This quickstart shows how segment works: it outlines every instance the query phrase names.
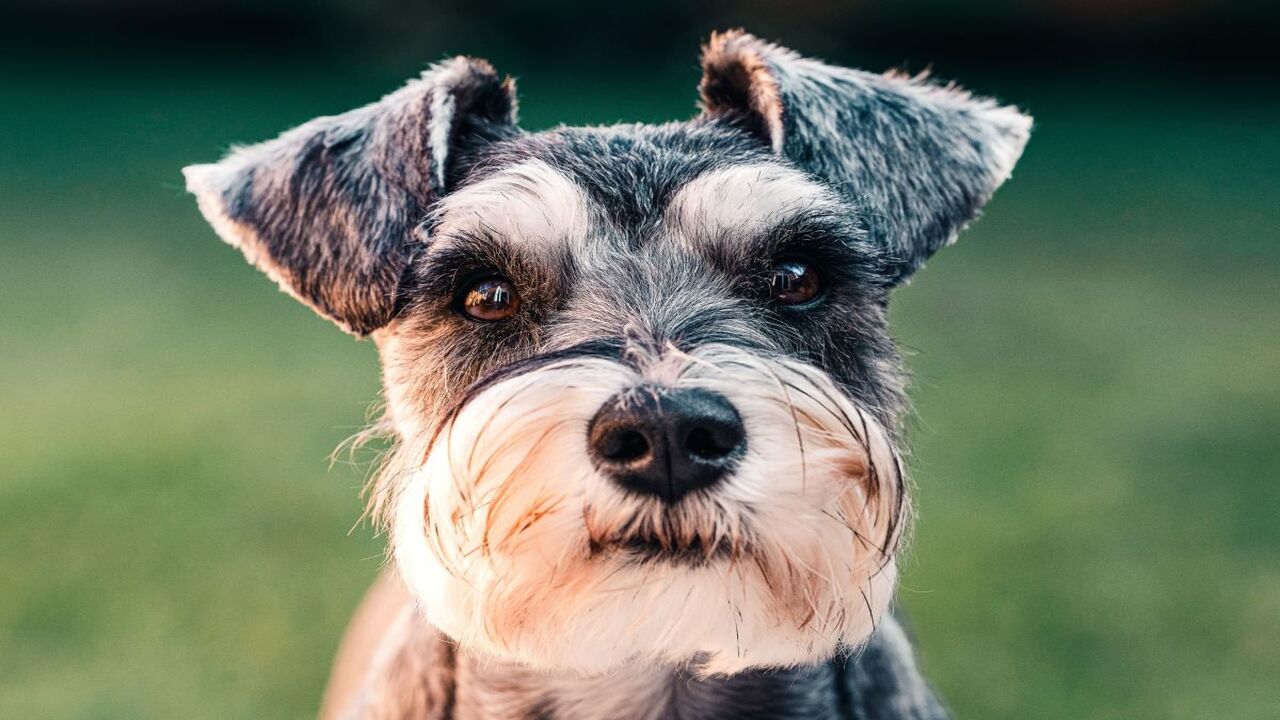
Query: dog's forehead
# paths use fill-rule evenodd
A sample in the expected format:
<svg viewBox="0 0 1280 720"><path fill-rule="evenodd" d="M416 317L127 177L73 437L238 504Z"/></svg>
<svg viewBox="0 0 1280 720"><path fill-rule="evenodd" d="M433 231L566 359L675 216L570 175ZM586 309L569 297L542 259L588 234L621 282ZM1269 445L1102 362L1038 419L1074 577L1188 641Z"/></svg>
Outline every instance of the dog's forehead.
<svg viewBox="0 0 1280 720"><path fill-rule="evenodd" d="M811 207L839 204L834 193L738 133L674 126L616 126L607 128L567 128L521 137L494 148L479 172L442 202L436 214L445 233L488 234L530 246L603 244L615 249L636 249L659 238L698 243L746 234L758 234Z"/></svg>

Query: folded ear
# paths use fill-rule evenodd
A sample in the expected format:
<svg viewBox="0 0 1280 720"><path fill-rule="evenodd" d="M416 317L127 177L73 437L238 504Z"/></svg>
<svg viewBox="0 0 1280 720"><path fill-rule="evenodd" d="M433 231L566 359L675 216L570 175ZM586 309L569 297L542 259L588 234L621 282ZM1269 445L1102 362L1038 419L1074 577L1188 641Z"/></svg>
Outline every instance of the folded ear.
<svg viewBox="0 0 1280 720"><path fill-rule="evenodd" d="M220 236L280 284L281 288L350 332L363 336L389 322L396 308L396 290L407 259L413 229L448 188L451 155L463 142L514 127L516 106L512 81L499 79L487 62L459 57L440 64L375 103L337 116L317 118L265 143L235 149L221 162L184 168L188 191L196 195L201 211Z"/></svg>
<svg viewBox="0 0 1280 720"><path fill-rule="evenodd" d="M975 97L962 90L892 73L881 75L827 65L766 42L739 30L714 35L702 51L703 77L699 88L704 116L730 119L759 137L775 150L855 203L869 237L890 255L889 281L896 284L908 277L938 248L953 241L960 230L972 219L1010 173L1028 138L1032 119L1013 108Z"/></svg>

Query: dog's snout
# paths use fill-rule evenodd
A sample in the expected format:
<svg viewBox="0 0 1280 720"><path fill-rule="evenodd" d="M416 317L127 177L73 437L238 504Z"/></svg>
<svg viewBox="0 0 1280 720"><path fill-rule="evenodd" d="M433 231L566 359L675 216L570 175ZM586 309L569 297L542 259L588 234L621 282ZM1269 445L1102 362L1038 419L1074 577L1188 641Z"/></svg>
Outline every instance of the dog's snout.
<svg viewBox="0 0 1280 720"><path fill-rule="evenodd" d="M598 469L623 487L635 493L659 497L668 502L675 502L690 492L713 485L734 466L746 449L745 431L738 412L725 396L707 390L649 391L641 388L613 397L604 404L591 421L588 431L589 452Z"/></svg>

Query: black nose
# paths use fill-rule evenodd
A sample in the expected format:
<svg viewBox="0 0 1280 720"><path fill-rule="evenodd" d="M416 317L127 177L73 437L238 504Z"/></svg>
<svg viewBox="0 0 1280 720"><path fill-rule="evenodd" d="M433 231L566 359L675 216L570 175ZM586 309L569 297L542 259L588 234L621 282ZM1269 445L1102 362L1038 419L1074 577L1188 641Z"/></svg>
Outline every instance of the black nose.
<svg viewBox="0 0 1280 720"><path fill-rule="evenodd" d="M607 401L592 419L588 429L589 452L598 469L628 490L674 502L690 492L713 485L733 467L746 450L745 433L739 414L723 395L705 390L664 391L641 388L626 392Z"/></svg>

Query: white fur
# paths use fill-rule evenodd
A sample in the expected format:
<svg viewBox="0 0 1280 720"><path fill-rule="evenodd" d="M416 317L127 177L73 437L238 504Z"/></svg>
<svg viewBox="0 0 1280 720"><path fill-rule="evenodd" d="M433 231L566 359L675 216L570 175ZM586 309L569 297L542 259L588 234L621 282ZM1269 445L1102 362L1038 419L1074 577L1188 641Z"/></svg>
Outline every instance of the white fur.
<svg viewBox="0 0 1280 720"><path fill-rule="evenodd" d="M441 189L445 186L445 171L448 165L449 137L453 124L456 101L453 94L436 88L431 94L431 118L429 144L436 171L436 182Z"/></svg>
<svg viewBox="0 0 1280 720"><path fill-rule="evenodd" d="M894 546L900 529L897 460L883 431L814 368L787 360L767 360L728 347L710 346L690 356L670 348L637 371L611 360L571 360L498 383L473 399L435 439L402 447L392 529L395 560L428 619L465 648L538 667L600 672L630 661L690 664L705 673L731 673L755 666L783 666L818 661L863 642L890 602L897 568L879 549ZM731 478L673 508L626 494L594 471L587 455L586 428L595 411L614 393L657 383L673 388L704 388L724 394L739 410L747 430L748 451ZM685 547L694 536L707 548L721 542L736 552L697 564L637 563L607 546L642 527ZM880 479L880 492L869 495L873 471Z"/></svg>
<svg viewBox="0 0 1280 720"><path fill-rule="evenodd" d="M541 160L531 160L515 165L472 185L468 185L445 197L433 212L443 221L435 233L445 238L454 233L487 234L521 244L522 248L534 250L585 237L592 223L591 205L582 190L570 179Z"/></svg>
<svg viewBox="0 0 1280 720"><path fill-rule="evenodd" d="M667 223L680 231L680 235L695 242L707 242L723 237L738 239L743 235L753 237L762 234L788 217L817 204L838 203L831 192L793 169L774 164L762 163L736 166L708 172L687 183L676 193L666 211Z"/></svg>

